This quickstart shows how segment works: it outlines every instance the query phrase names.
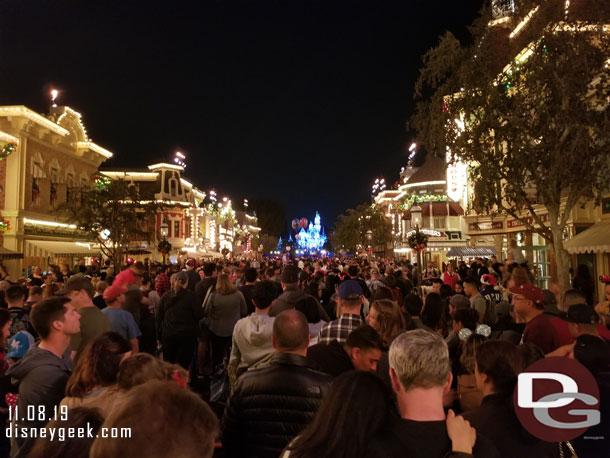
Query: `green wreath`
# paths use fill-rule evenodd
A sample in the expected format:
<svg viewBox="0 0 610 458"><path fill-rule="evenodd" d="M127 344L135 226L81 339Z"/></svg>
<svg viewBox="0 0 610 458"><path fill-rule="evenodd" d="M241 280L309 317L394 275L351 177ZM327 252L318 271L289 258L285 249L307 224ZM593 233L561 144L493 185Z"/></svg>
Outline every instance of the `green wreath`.
<svg viewBox="0 0 610 458"><path fill-rule="evenodd" d="M17 144L13 142L8 142L0 151L0 160L2 160L6 158L11 154L17 149Z"/></svg>
<svg viewBox="0 0 610 458"><path fill-rule="evenodd" d="M421 231L417 231L412 234L408 236L407 241L408 244L411 249L418 251L424 250L427 246L428 240L428 236Z"/></svg>
<svg viewBox="0 0 610 458"><path fill-rule="evenodd" d="M172 247L171 243L165 239L162 239L158 244L157 249L160 253L165 254L169 253L171 251Z"/></svg>

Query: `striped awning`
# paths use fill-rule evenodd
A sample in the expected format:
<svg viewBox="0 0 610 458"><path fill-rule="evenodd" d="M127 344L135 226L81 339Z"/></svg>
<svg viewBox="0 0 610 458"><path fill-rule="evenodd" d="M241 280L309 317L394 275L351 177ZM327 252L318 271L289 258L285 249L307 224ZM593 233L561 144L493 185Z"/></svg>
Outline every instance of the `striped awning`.
<svg viewBox="0 0 610 458"><path fill-rule="evenodd" d="M452 247L447 254L448 257L488 257L496 255L496 250L492 247Z"/></svg>
<svg viewBox="0 0 610 458"><path fill-rule="evenodd" d="M564 245L565 249L571 254L598 253L610 253L610 219L605 219L593 225L569 240Z"/></svg>

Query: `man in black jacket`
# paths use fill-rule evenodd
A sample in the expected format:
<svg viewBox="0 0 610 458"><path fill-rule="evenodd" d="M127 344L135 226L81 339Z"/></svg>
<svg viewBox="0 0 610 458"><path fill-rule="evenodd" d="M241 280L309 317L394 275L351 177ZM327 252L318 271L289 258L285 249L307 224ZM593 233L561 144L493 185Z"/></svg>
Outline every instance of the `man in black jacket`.
<svg viewBox="0 0 610 458"><path fill-rule="evenodd" d="M331 377L308 367L306 357L309 340L309 333L307 319L300 311L290 310L281 313L274 319L272 343L276 352L270 362L270 366L260 369L248 371L240 377L234 392L227 405L222 422L223 438L223 448L229 458L242 458L278 458L285 447L314 417L322 398L331 382Z"/></svg>

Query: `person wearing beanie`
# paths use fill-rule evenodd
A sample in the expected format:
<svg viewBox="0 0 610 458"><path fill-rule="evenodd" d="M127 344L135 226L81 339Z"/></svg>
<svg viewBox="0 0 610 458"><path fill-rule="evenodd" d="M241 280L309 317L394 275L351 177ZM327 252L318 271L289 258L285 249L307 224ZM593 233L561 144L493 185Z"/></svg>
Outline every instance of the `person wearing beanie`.
<svg viewBox="0 0 610 458"><path fill-rule="evenodd" d="M274 301L269 314L272 318L280 314L282 311L294 309L297 301L307 294L300 287L299 274L299 270L296 266L288 265L283 271L281 275L281 285L284 292ZM318 304L322 321L331 321L326 311L321 304Z"/></svg>

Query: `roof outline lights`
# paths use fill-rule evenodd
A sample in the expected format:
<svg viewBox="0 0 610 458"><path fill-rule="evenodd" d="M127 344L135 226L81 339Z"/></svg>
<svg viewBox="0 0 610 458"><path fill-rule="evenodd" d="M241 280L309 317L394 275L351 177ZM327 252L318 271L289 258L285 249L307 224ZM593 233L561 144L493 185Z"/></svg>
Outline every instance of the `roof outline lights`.
<svg viewBox="0 0 610 458"><path fill-rule="evenodd" d="M91 141L78 141L77 144L77 149L89 149L107 158L111 158L113 155L113 153Z"/></svg>
<svg viewBox="0 0 610 458"><path fill-rule="evenodd" d="M51 130L60 135L65 136L71 134L68 130L58 125L52 121L22 105L18 105L16 106L7 106L0 108L0 116L4 115L7 116L22 116Z"/></svg>
<svg viewBox="0 0 610 458"><path fill-rule="evenodd" d="M136 172L114 171L100 171L99 173L109 177L130 179L134 180L143 179L155 179L159 176L157 172Z"/></svg>
<svg viewBox="0 0 610 458"><path fill-rule="evenodd" d="M77 227L76 225L63 223L52 221L38 220L26 218L24 218L24 224L30 224L40 226L54 227L65 228L76 229Z"/></svg>
<svg viewBox="0 0 610 458"><path fill-rule="evenodd" d="M437 185L446 184L446 180L440 180L438 181L432 181L413 183L407 183L400 186L399 189L402 188L408 188L424 186L433 185Z"/></svg>
<svg viewBox="0 0 610 458"><path fill-rule="evenodd" d="M510 34L509 37L511 39L518 35L523 28L527 25L538 10L539 10L540 6L538 5L532 9L515 28Z"/></svg>
<svg viewBox="0 0 610 458"><path fill-rule="evenodd" d="M149 165L148 168L150 170L155 170L161 168L166 168L171 170L184 171L184 168L178 165L171 164L167 163L156 163L158 164Z"/></svg>
<svg viewBox="0 0 610 458"><path fill-rule="evenodd" d="M0 131L0 140L3 141L11 143L19 143L19 139L16 137L12 135L2 131Z"/></svg>

